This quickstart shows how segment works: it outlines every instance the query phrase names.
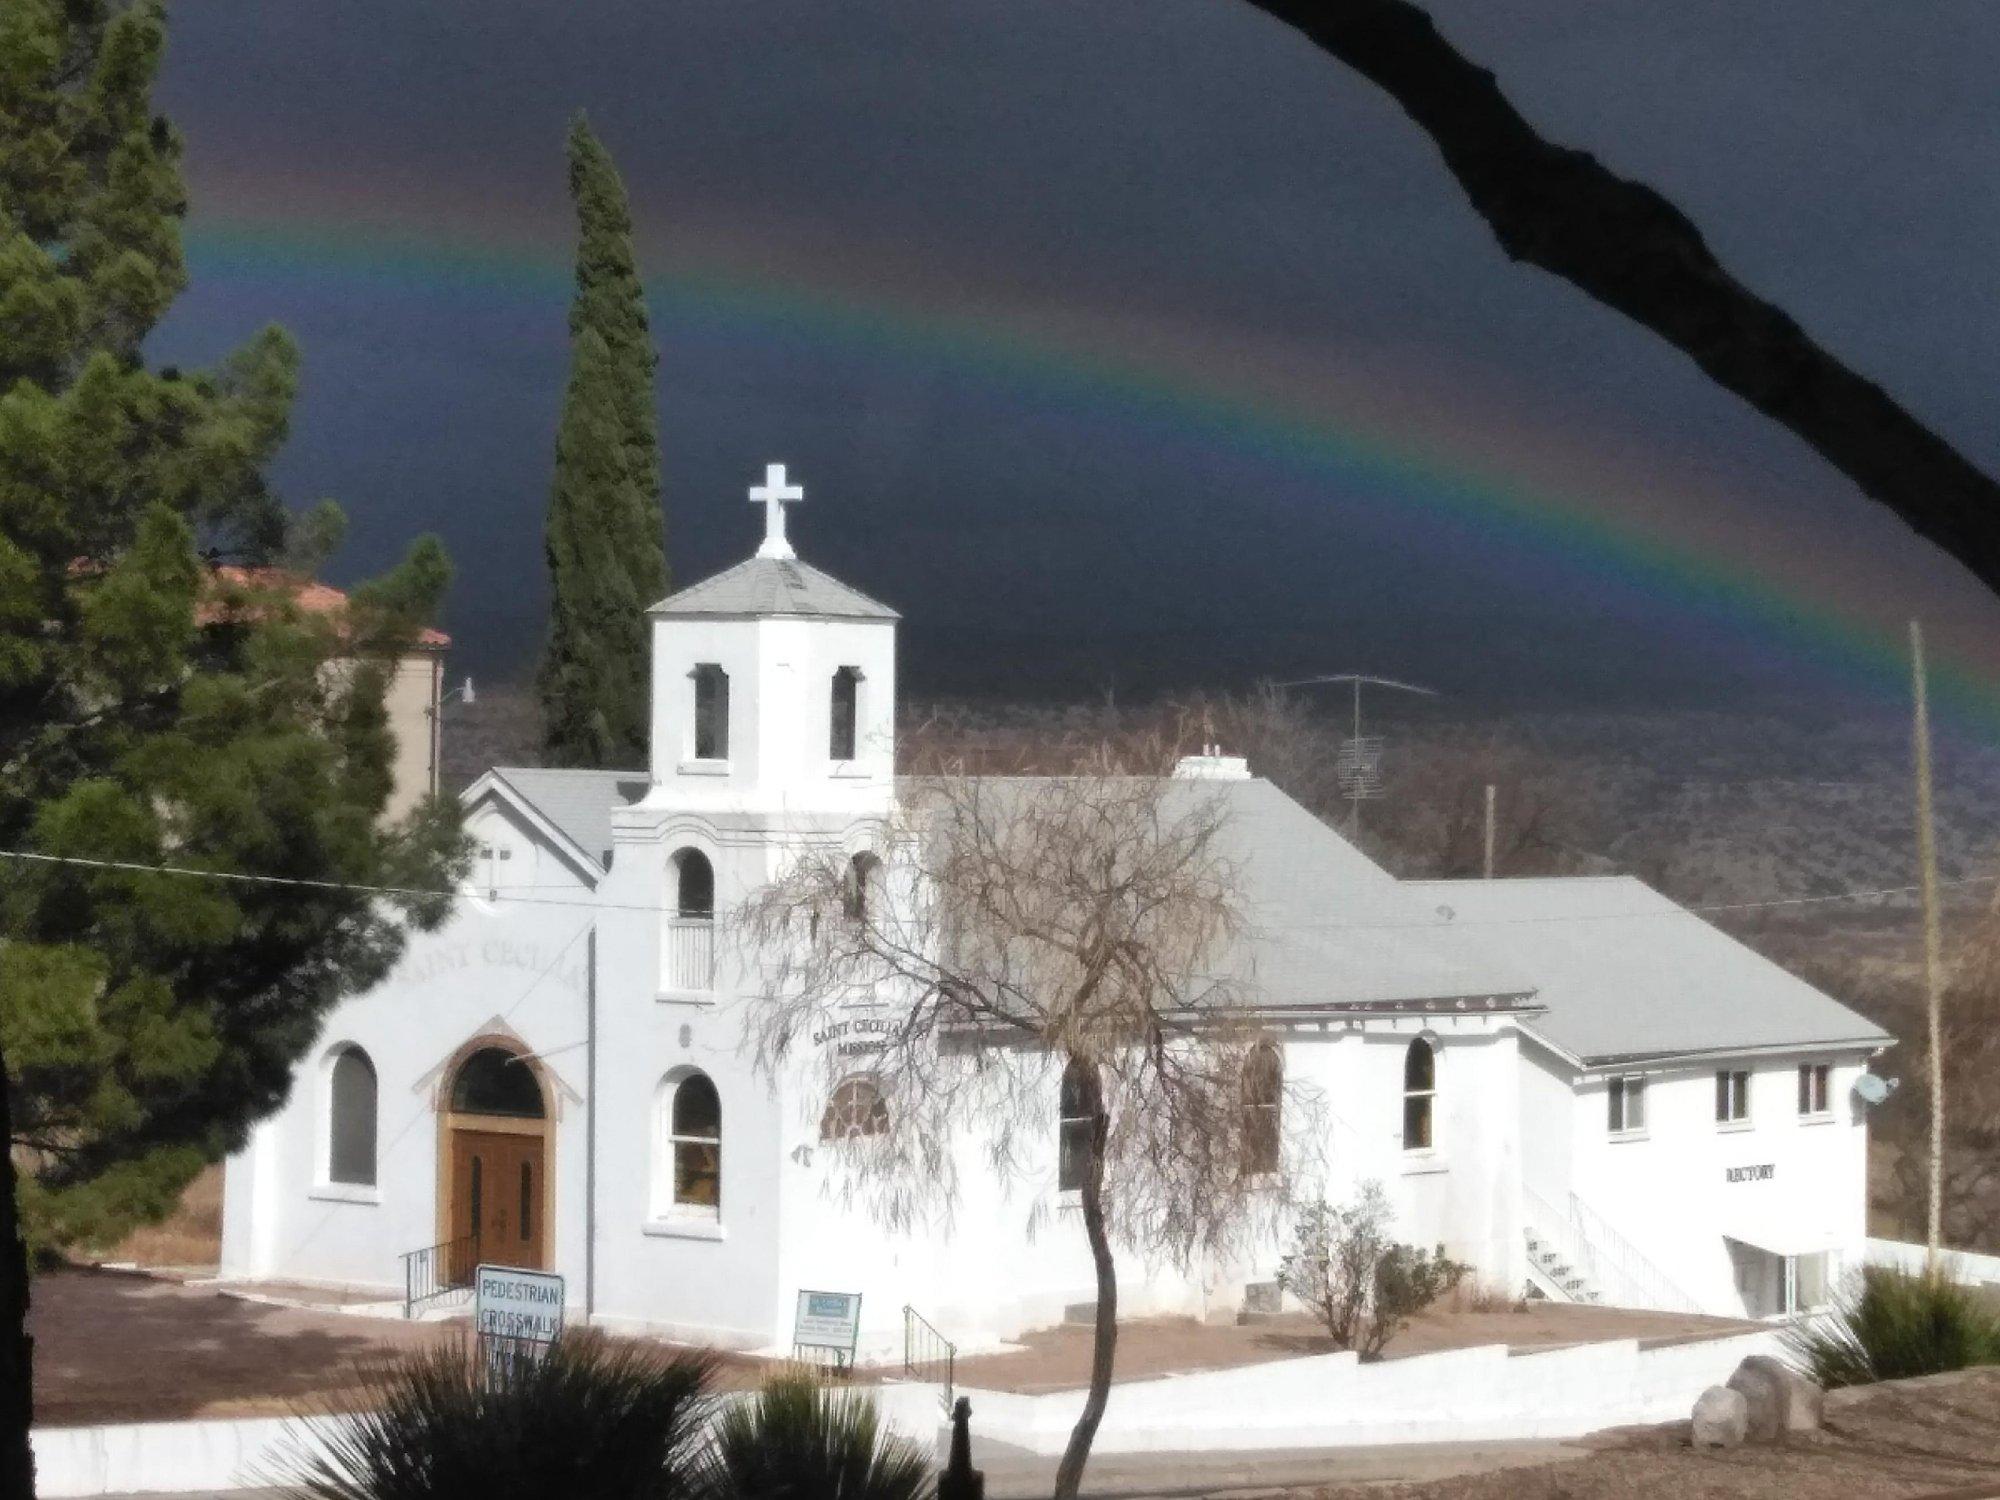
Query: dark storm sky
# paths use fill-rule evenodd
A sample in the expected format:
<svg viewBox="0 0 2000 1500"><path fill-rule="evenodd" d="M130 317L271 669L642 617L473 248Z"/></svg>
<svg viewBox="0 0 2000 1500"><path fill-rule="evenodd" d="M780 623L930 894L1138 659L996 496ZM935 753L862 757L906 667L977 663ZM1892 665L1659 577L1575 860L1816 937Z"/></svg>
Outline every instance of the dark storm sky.
<svg viewBox="0 0 2000 1500"><path fill-rule="evenodd" d="M2000 676L2000 610L1788 438L1707 386L1684 360L1555 281L1505 262L1418 134L1379 94L1236 0L961 0L735 3L180 0L162 102L189 136L195 283L158 339L162 357L207 360L273 318L301 336L309 375L281 476L293 497L337 496L355 521L345 574L376 567L418 529L441 530L462 569L449 623L474 671L508 675L530 662L541 626L540 518L564 363L562 127L585 106L621 161L655 270L671 554L683 582L743 556L757 532L741 490L767 458L789 459L811 491L796 529L806 556L905 610L904 655L920 687L1047 692L1368 666L1500 702L1631 698L1759 702L1887 689L1813 644L1823 613L1881 624L1921 608L1971 672ZM1675 197L1734 269L1988 466L1999 467L2000 7L1971 1L1437 3L1433 14L1542 127ZM1282 391L1329 428L1606 505L1696 554L1773 577L1771 604L1747 617L1694 582L1637 581L1561 536L1441 518L1383 482L1273 458L1261 443L1182 431L1086 384L1025 387L922 337L850 342L776 312L747 328L674 293L681 268L739 262L774 285L839 286L867 304L1059 335L1122 366L1192 368L1241 403ZM482 277L452 263L492 243L547 273ZM290 248L255 252L260 225Z"/></svg>

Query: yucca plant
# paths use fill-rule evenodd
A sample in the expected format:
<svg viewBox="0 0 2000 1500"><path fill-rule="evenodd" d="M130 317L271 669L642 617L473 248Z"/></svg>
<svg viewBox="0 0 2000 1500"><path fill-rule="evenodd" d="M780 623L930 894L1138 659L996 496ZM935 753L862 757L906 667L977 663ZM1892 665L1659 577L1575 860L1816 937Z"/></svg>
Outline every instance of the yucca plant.
<svg viewBox="0 0 2000 1500"><path fill-rule="evenodd" d="M704 1429L713 1413L711 1356L662 1350L584 1332L562 1336L537 1360L513 1362L489 1381L473 1347L463 1342L370 1369L357 1412L330 1414L320 1441L296 1443L274 1477L293 1495L321 1500L687 1500L696 1495Z"/></svg>
<svg viewBox="0 0 2000 1500"><path fill-rule="evenodd" d="M704 1480L707 1500L931 1500L935 1483L933 1465L914 1443L881 1430L874 1402L860 1391L832 1391L807 1375L789 1374L770 1380L757 1395L727 1409L716 1422L708 1452Z"/></svg>
<svg viewBox="0 0 2000 1500"><path fill-rule="evenodd" d="M1785 1338L1791 1361L1826 1389L1929 1374L2000 1362L2000 1317L1973 1291L1936 1272L1870 1266L1841 1292L1830 1311L1787 1328Z"/></svg>

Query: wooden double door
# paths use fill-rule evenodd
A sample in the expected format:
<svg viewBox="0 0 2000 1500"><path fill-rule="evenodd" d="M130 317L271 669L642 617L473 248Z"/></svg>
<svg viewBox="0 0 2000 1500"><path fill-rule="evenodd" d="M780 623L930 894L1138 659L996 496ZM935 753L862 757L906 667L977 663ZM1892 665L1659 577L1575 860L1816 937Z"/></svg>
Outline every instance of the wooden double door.
<svg viewBox="0 0 2000 1500"><path fill-rule="evenodd" d="M450 1239L464 1246L454 1256L468 1263L451 1267L454 1275L469 1280L473 1264L484 1262L533 1269L546 1268L547 1241L544 1135L457 1128L453 1129L450 1156ZM463 1242L476 1238L476 1247Z"/></svg>

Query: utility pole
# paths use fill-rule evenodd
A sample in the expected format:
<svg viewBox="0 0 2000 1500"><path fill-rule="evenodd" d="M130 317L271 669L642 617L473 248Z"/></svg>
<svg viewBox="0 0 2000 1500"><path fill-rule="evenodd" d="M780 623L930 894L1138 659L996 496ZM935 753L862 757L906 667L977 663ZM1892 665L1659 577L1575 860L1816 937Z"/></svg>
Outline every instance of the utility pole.
<svg viewBox="0 0 2000 1500"><path fill-rule="evenodd" d="M1489 782L1485 787L1484 849L1484 878L1489 881L1493 879L1495 874L1496 824L1496 808L1497 786Z"/></svg>
<svg viewBox="0 0 2000 1500"><path fill-rule="evenodd" d="M1438 696L1435 690L1391 679L1359 673L1340 673L1274 684L1279 688L1301 687L1345 683L1352 685L1352 732L1337 754L1336 769L1344 797L1350 802L1349 837L1358 834L1360 803L1382 796L1380 769L1382 742L1380 736L1364 737L1362 733L1362 689L1363 683L1425 696Z"/></svg>
<svg viewBox="0 0 2000 1500"><path fill-rule="evenodd" d="M1942 1055L1942 952L1926 672L1921 623L1914 619L1909 623L1913 676L1913 753L1916 787L1916 826L1921 893L1929 1058L1930 1112L1929 1191L1927 1210L1927 1267L1936 1270L1941 1247L1944 1128L1944 1085Z"/></svg>

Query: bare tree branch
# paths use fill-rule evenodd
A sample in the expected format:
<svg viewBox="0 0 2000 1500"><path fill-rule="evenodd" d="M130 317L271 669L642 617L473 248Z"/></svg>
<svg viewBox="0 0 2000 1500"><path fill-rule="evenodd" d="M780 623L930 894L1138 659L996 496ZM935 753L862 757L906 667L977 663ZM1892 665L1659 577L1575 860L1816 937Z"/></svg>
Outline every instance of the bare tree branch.
<svg viewBox="0 0 2000 1500"><path fill-rule="evenodd" d="M1822 348L1784 311L1753 293L1720 264L1694 223L1656 190L1613 173L1588 153L1545 140L1515 109L1490 74L1459 53L1411 0L1248 0L1386 91L1435 143L1449 169L1510 258L1543 268L1656 333L1694 360L1710 378L1798 436L1861 488L2000 592L2000 486L1887 394Z"/></svg>

